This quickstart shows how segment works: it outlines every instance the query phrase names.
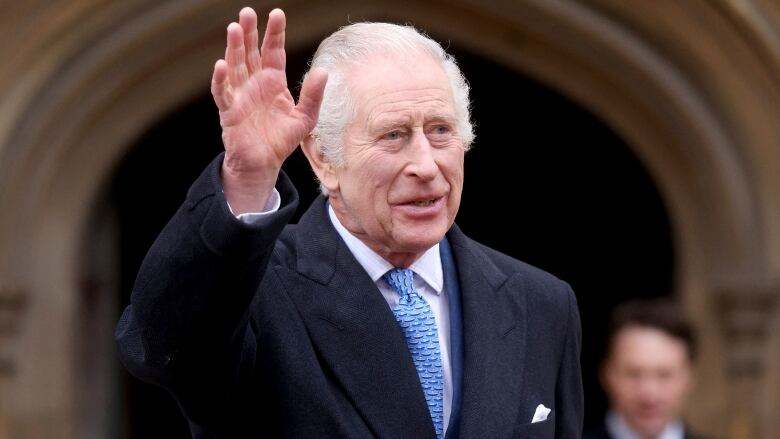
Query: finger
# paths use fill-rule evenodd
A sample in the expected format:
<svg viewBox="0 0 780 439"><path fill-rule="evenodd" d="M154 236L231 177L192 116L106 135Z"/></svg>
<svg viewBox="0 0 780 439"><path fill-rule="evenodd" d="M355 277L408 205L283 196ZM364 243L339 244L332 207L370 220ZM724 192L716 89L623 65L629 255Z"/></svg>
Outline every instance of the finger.
<svg viewBox="0 0 780 439"><path fill-rule="evenodd" d="M261 49L261 64L262 68L270 68L284 70L286 63L286 55L284 50L286 21L285 16L282 10L277 8L270 12Z"/></svg>
<svg viewBox="0 0 780 439"><path fill-rule="evenodd" d="M211 86L211 92L217 106L220 111L226 111L230 106L229 97L227 91L228 64L224 60L220 59L215 63Z"/></svg>
<svg viewBox="0 0 780 439"><path fill-rule="evenodd" d="M327 71L321 68L316 68L309 72L302 85L301 93L299 101L294 110L294 113L308 121L312 130L316 123L319 113L328 76Z"/></svg>
<svg viewBox="0 0 780 439"><path fill-rule="evenodd" d="M245 62L245 54L243 28L235 22L229 25L227 29L227 46L225 58L228 68L228 77L232 86L235 88L243 84L248 78L248 71Z"/></svg>
<svg viewBox="0 0 780 439"><path fill-rule="evenodd" d="M244 7L239 14L239 21L244 33L244 44L246 52L246 62L249 76L260 69L260 54L258 48L258 39L257 16L254 10L249 7Z"/></svg>

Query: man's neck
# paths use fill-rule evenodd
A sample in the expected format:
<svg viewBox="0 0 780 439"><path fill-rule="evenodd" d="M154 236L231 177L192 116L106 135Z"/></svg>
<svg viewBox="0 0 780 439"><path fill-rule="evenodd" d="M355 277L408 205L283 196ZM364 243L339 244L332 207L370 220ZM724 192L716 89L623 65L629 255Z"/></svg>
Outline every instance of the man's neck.
<svg viewBox="0 0 780 439"><path fill-rule="evenodd" d="M622 415L614 411L610 411L607 415L606 420L606 428L610 435L614 439L684 439L684 430L682 422L678 419L670 421L658 435L649 437L640 434L633 429Z"/></svg>
<svg viewBox="0 0 780 439"><path fill-rule="evenodd" d="M341 224L330 205L328 209L329 218L334 227L358 262L375 282L390 269L398 267L380 255L351 233ZM426 281L437 293L441 291L443 283L443 275L439 245L437 243L409 265L412 269Z"/></svg>
<svg viewBox="0 0 780 439"><path fill-rule="evenodd" d="M339 216L339 215L330 203L328 203L328 211L330 219L336 229L342 238L350 245L349 236L358 241L366 248L386 261L395 268L409 268L427 252L431 249L430 248L419 252L400 252L392 251L386 248L379 243L372 241L364 234L354 232L347 227ZM355 254L352 244L350 248ZM439 245L435 244L436 248Z"/></svg>

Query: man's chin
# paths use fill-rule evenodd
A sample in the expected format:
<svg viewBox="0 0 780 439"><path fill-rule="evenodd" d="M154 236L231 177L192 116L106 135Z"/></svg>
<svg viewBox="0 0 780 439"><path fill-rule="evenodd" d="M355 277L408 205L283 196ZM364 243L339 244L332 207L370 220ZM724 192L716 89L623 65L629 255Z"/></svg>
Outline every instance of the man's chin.
<svg viewBox="0 0 780 439"><path fill-rule="evenodd" d="M665 419L654 418L652 419L639 419L632 423L631 427L638 433L644 437L648 437L652 438L656 437L661 434L665 427L667 423Z"/></svg>
<svg viewBox="0 0 780 439"><path fill-rule="evenodd" d="M438 243L443 239L445 232L433 232L435 233L428 232L416 234L415 235L412 229L412 233L405 233L403 237L399 241L404 249L409 252L416 253L423 253Z"/></svg>
<svg viewBox="0 0 780 439"><path fill-rule="evenodd" d="M448 230L450 226L444 218L437 218L435 221L403 222L396 223L400 226L396 230L401 232L396 236L402 241L423 245L425 243L437 243L441 240Z"/></svg>

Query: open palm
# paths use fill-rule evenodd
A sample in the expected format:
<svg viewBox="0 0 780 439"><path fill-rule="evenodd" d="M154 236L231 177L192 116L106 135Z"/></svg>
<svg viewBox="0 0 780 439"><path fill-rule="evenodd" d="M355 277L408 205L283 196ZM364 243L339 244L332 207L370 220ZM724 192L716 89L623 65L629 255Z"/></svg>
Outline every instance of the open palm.
<svg viewBox="0 0 780 439"><path fill-rule="evenodd" d="M327 77L326 72L320 69L311 72L303 85L297 106L287 86L285 69L286 57L284 47L286 19L283 12L277 8L270 13L261 49L258 50L257 16L252 8L243 8L239 16L239 23L231 23L227 30L227 46L225 59L217 61L214 68L211 90L219 111L223 142L226 152L223 168L229 174L245 181L274 180L283 162L312 130L316 123Z"/></svg>

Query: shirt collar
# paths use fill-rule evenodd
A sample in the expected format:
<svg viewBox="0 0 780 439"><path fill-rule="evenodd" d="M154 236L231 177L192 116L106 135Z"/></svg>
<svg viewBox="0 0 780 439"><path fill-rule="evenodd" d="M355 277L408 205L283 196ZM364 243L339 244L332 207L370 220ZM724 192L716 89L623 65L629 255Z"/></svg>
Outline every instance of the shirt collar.
<svg viewBox="0 0 780 439"><path fill-rule="evenodd" d="M377 282L385 273L395 267L370 248L346 229L338 219L329 203L328 210L329 217L334 227L358 262L365 270L373 281ZM429 249L409 267L415 273L422 279L435 291L437 295L441 293L443 286L443 272L438 243Z"/></svg>
<svg viewBox="0 0 780 439"><path fill-rule="evenodd" d="M642 439L629 425L621 414L614 411L609 411L606 418L606 426L611 436L617 439ZM667 425L661 433L656 439L684 439L684 428L681 420L675 419Z"/></svg>

